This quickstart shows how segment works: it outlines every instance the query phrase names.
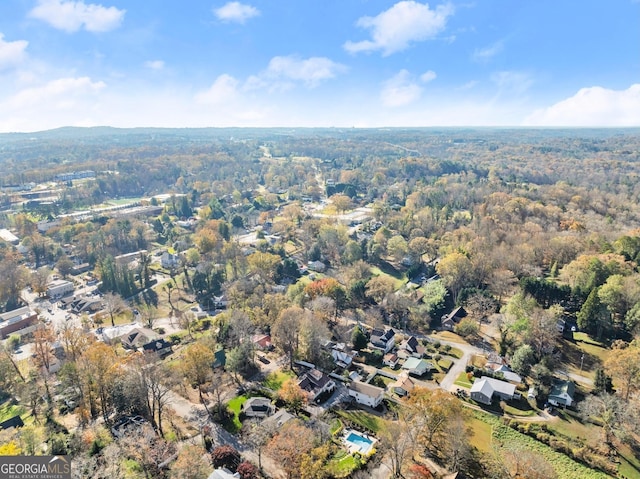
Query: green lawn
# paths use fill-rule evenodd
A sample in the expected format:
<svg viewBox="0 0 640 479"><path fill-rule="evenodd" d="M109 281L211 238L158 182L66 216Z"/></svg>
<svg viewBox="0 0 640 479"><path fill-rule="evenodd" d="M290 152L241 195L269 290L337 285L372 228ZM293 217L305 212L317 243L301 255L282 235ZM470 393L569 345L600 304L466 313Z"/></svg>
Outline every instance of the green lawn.
<svg viewBox="0 0 640 479"><path fill-rule="evenodd" d="M504 410L505 413L515 416L529 417L534 416L538 413L531 407L528 402L524 400L519 401L513 401L507 404Z"/></svg>
<svg viewBox="0 0 640 479"><path fill-rule="evenodd" d="M376 416L367 412L358 410L348 411L338 410L337 414L346 420L358 425L374 433L378 433L383 427L383 420Z"/></svg>
<svg viewBox="0 0 640 479"><path fill-rule="evenodd" d="M446 372L450 369L453 363L453 361L449 359L440 359L437 364L438 366Z"/></svg>
<svg viewBox="0 0 640 479"><path fill-rule="evenodd" d="M471 417L466 422L471 429L472 433L470 440L471 445L475 447L480 451L487 452L491 451L492 436L492 429L491 425L475 417Z"/></svg>
<svg viewBox="0 0 640 479"><path fill-rule="evenodd" d="M228 402L227 407L229 410L233 412L233 417L223 425L229 432L234 433L238 432L241 429L242 425L239 418L242 406L243 403L247 401L248 397L243 395L234 398Z"/></svg>
<svg viewBox="0 0 640 479"><path fill-rule="evenodd" d="M272 390L277 392L282 386L282 385L287 379L296 377L294 373L290 371L277 371L269 374L265 379L262 384L266 387Z"/></svg>
<svg viewBox="0 0 640 479"><path fill-rule="evenodd" d="M618 475L625 478L630 479L640 479L640 458L636 457L626 444L619 450L620 456L621 461L618 470Z"/></svg>
<svg viewBox="0 0 640 479"><path fill-rule="evenodd" d="M328 463L327 468L332 477L338 478L349 477L352 472L360 468L361 462L352 455L343 450L339 450L336 454Z"/></svg>
<svg viewBox="0 0 640 479"><path fill-rule="evenodd" d="M454 384L462 387L469 388L473 385L472 384L474 378L472 378L470 382L467 376L467 373L463 371L459 375Z"/></svg>

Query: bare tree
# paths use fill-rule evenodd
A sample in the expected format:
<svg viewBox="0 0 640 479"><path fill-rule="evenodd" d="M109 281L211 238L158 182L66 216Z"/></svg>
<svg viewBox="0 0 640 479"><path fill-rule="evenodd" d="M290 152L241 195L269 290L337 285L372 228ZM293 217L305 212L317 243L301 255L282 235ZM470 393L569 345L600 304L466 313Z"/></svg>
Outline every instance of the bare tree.
<svg viewBox="0 0 640 479"><path fill-rule="evenodd" d="M126 306L126 303L122 297L117 293L108 292L103 295L104 310L109 314L112 326L115 326L114 316L118 314L124 310Z"/></svg>
<svg viewBox="0 0 640 479"><path fill-rule="evenodd" d="M152 329L158 316L158 312L157 308L152 305L143 304L139 308L139 313L142 321L144 325L150 329Z"/></svg>

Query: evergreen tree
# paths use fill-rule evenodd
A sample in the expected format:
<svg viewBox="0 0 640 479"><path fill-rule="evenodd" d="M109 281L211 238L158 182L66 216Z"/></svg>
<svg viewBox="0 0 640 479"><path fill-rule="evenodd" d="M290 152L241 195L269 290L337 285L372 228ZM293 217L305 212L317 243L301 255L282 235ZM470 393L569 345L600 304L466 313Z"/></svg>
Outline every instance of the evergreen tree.
<svg viewBox="0 0 640 479"><path fill-rule="evenodd" d="M601 338L606 318L608 315L606 308L600 301L598 294L599 288L593 288L590 293L579 312L577 314L577 323L579 328L591 335Z"/></svg>

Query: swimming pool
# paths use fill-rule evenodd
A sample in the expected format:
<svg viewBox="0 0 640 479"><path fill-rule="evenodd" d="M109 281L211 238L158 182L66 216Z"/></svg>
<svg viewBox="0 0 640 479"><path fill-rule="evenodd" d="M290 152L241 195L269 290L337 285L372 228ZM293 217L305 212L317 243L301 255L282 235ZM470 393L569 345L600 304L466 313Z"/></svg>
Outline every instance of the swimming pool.
<svg viewBox="0 0 640 479"><path fill-rule="evenodd" d="M347 447L351 453L357 452L364 455L368 454L371 450L375 441L375 440L353 430L345 431L344 441Z"/></svg>

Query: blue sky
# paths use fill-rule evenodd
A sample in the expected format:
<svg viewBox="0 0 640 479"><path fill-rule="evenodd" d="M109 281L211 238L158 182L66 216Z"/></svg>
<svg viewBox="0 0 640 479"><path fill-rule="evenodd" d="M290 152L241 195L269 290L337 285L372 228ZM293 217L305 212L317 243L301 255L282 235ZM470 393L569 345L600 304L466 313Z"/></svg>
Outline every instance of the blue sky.
<svg viewBox="0 0 640 479"><path fill-rule="evenodd" d="M70 125L191 127L204 126L528 126L640 126L640 0L478 0L443 2L360 0L291 0L148 2L128 0L3 0L0 4L0 131L32 131Z"/></svg>

